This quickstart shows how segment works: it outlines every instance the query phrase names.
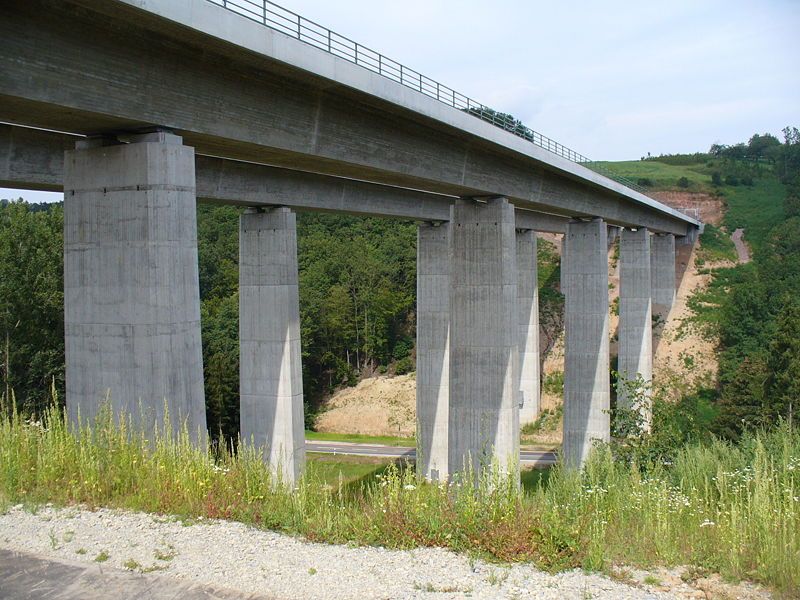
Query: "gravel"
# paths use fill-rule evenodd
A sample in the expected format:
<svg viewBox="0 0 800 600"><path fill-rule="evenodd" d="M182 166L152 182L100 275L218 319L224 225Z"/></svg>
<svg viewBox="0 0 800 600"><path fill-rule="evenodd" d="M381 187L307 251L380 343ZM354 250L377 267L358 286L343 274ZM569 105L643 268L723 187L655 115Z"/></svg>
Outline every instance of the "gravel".
<svg viewBox="0 0 800 600"><path fill-rule="evenodd" d="M184 580L279 598L386 599L391 598L446 598L641 599L693 597L691 588L666 592L628 586L600 575L573 571L550 575L526 564L496 565L438 548L426 548L404 551L312 543L291 536L256 529L236 522L202 520L180 521L172 517L104 509L94 511L78 508L58 509L48 506L32 512L16 506L0 516L0 547L44 556L83 562L103 561L106 566L143 572L156 571Z"/></svg>

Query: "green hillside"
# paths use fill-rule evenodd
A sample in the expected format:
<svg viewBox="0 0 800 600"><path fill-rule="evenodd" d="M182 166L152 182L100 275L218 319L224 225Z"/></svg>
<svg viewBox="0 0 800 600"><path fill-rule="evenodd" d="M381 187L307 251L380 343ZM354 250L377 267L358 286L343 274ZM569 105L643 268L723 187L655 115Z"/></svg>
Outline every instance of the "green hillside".
<svg viewBox="0 0 800 600"><path fill-rule="evenodd" d="M769 230L784 219L783 201L787 191L774 172L773 165L766 163L725 160L702 154L680 156L678 160L674 156L662 157L666 161L676 161L684 164L671 164L655 158L637 161L603 162L597 164L613 173L627 178L655 191L668 190L703 193L718 196L724 201L727 208L723 225L730 233L737 228L745 229L745 238L754 250L760 245ZM711 181L715 172L719 174L720 183L716 185Z"/></svg>
<svg viewBox="0 0 800 600"><path fill-rule="evenodd" d="M601 162L595 163L600 167L647 187L651 187L656 190L669 189L685 189L689 191L713 193L714 189L711 183L711 176L716 167L707 166L714 163L698 158L696 163L681 165L669 164L653 159L635 161ZM678 181L683 177L687 178L689 182L688 188L679 188ZM649 180L649 184L642 181Z"/></svg>
<svg viewBox="0 0 800 600"><path fill-rule="evenodd" d="M697 259L729 258L731 250L730 233L737 228L744 228L744 236L752 250L752 263L714 270L709 288L697 292L688 304L694 313L693 322L718 342L717 355L719 363L718 381L714 389L698 392L712 399L717 415L711 431L721 436L735 439L748 429L770 426L791 414L800 396L800 285L800 130L786 127L784 144L772 136L753 135L749 142L726 147L716 146L708 153L663 156L634 161L602 163L603 167L654 191L668 190L710 194L722 200L726 209L721 228L706 226Z"/></svg>

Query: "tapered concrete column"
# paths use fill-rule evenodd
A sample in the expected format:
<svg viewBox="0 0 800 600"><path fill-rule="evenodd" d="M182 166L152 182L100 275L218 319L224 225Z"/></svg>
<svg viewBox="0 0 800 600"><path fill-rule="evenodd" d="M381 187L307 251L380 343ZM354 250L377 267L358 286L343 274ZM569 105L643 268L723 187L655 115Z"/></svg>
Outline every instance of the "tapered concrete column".
<svg viewBox="0 0 800 600"><path fill-rule="evenodd" d="M539 350L539 314L537 266L537 237L535 231L523 230L516 233L517 251L518 293L519 327L520 375L519 389L521 394L520 421L521 426L535 421L539 414L540 403Z"/></svg>
<svg viewBox="0 0 800 600"><path fill-rule="evenodd" d="M653 364L652 341L651 283L650 236L648 230L643 227L635 231L624 229L621 234L620 253L620 305L618 370L620 381L618 388L618 404L629 408L635 405L641 411L648 429L651 411L648 399L648 388L637 390L634 383L640 375L645 385L651 383ZM643 392L643 397L637 399L633 396Z"/></svg>
<svg viewBox="0 0 800 600"><path fill-rule="evenodd" d="M653 312L666 318L674 303L676 294L675 283L676 274L675 263L675 236L671 234L658 234L651 237L651 268Z"/></svg>
<svg viewBox="0 0 800 600"><path fill-rule="evenodd" d="M563 456L567 466L576 467L582 465L591 450L594 440L608 441L610 434L609 410L610 398L609 357L609 326L607 236L606 224L600 218L592 221L572 221L567 226L568 247L565 298L565 367Z"/></svg>
<svg viewBox="0 0 800 600"><path fill-rule="evenodd" d="M504 197L484 203L459 199L451 209L450 362L449 461L447 466L451 474L463 470L469 460L476 470L490 466L495 459L501 469L514 475L518 473L519 432L517 271L514 208Z"/></svg>
<svg viewBox="0 0 800 600"><path fill-rule="evenodd" d="M567 255L568 237L565 233L562 237L561 247L560 266L560 290L562 294L565 294L566 286L566 273L568 261L567 260Z"/></svg>
<svg viewBox="0 0 800 600"><path fill-rule="evenodd" d="M252 208L240 217L240 388L240 425L242 442L262 449L264 458L284 484L291 485L301 476L305 460L304 419L301 360L296 224L296 215L287 208L275 208L262 212Z"/></svg>
<svg viewBox="0 0 800 600"><path fill-rule="evenodd" d="M131 138L136 143L105 145L100 140L79 142L76 150L65 152L64 197L64 274L66 402L71 422L93 420L107 398L116 416L130 415L149 437L164 421L166 406L174 432L185 424L192 439L204 444L206 431L199 301L194 158L194 149L182 145L180 137L160 132Z"/></svg>
<svg viewBox="0 0 800 600"><path fill-rule="evenodd" d="M443 223L439 225L420 224L418 228L417 261L417 378L416 396L417 416L417 472L427 479L435 481L447 480L449 399L449 329L450 323L449 300L450 277L449 254L449 241L450 223Z"/></svg>

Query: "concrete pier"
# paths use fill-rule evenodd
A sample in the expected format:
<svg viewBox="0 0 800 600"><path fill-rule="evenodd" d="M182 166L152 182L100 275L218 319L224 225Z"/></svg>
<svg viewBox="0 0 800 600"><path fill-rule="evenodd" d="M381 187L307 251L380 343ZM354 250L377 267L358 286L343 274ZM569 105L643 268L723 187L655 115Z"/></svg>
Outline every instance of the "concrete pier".
<svg viewBox="0 0 800 600"><path fill-rule="evenodd" d="M537 238L535 230L518 230L516 234L518 285L519 334L520 380L518 388L521 394L520 419L520 426L534 422L539 415L540 403L539 318L537 260Z"/></svg>
<svg viewBox="0 0 800 600"><path fill-rule="evenodd" d="M621 406L632 407L635 399L633 395L643 393L637 408L641 411L648 429L652 409L647 401L647 388L640 390L633 389L633 382L640 376L646 386L652 381L653 360L652 337L651 280L650 236L647 229L641 228L635 231L628 229L622 229L620 247L620 305L618 370L620 381L618 388L618 402Z"/></svg>
<svg viewBox="0 0 800 600"><path fill-rule="evenodd" d="M418 226L417 260L417 379L416 396L417 418L417 472L427 479L435 481L446 481L448 474L449 366L449 334L450 322L449 299L450 275L449 248L450 223L432 224L423 223Z"/></svg>
<svg viewBox="0 0 800 600"><path fill-rule="evenodd" d="M179 136L161 132L130 137L131 143L121 144L113 140L86 140L65 154L64 192L64 285L66 376L66 403L71 422L92 420L107 397L116 415L127 414L149 435L164 421L166 407L174 431L185 424L192 439L203 444L207 436L203 381L196 226L194 150L183 145Z"/></svg>
<svg viewBox="0 0 800 600"><path fill-rule="evenodd" d="M497 198L484 203L466 199L458 200L451 211L450 277L450 391L448 467L450 474L462 471L469 462L476 471L490 466L495 460L500 469L513 475L518 474L519 431L517 270L514 208L506 198Z"/></svg>
<svg viewBox="0 0 800 600"><path fill-rule="evenodd" d="M564 295L566 287L566 273L568 262L567 258L568 244L568 237L566 233L562 236L561 243L560 268L560 292Z"/></svg>
<svg viewBox="0 0 800 600"><path fill-rule="evenodd" d="M674 304L676 294L675 243L675 236L671 234L655 234L651 240L651 267L653 312L665 319Z"/></svg>
<svg viewBox="0 0 800 600"><path fill-rule="evenodd" d="M296 215L289 208L275 208L262 211L251 209L240 216L240 374L241 380L240 407L241 441L263 450L263 457L284 484L292 486L302 473L305 459L304 419L300 339Z"/></svg>
<svg viewBox="0 0 800 600"><path fill-rule="evenodd" d="M609 310L608 295L607 226L601 219L589 221L571 221L567 227L568 252L565 279L565 370L563 456L567 466L578 467L585 461L595 440L608 441L610 434L609 407L610 401L609 352Z"/></svg>

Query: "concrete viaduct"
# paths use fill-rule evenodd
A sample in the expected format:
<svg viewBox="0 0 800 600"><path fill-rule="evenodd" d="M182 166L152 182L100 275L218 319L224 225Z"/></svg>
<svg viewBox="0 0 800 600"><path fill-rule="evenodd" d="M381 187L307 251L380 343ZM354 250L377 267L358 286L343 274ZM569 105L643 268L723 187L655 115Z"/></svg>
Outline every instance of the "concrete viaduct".
<svg viewBox="0 0 800 600"><path fill-rule="evenodd" d="M419 471L428 478L442 480L466 467L494 461L506 470L517 463L519 423L536 419L539 399L539 340L535 232L564 233L565 351L564 460L580 466L595 439L609 438L608 231L621 229L620 371L650 379L652 369L651 312L670 306L675 294L675 239L692 242L701 223L588 168L442 102L438 84L433 98L419 74L419 90L379 72L303 40L300 17L295 37L265 26L236 6L270 7L258 0L3 0L0 40L0 186L63 191L67 409L72 418L91 418L107 396L116 410L136 415L143 405L146 428L162 420L164 407L200 441L205 437L195 206L197 200L241 205L240 262L241 440L256 445L287 482L298 477L304 462L304 442L295 210L317 210L418 220L417 388Z"/></svg>

